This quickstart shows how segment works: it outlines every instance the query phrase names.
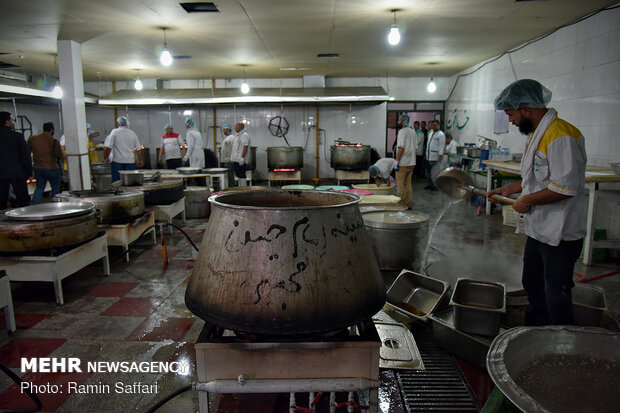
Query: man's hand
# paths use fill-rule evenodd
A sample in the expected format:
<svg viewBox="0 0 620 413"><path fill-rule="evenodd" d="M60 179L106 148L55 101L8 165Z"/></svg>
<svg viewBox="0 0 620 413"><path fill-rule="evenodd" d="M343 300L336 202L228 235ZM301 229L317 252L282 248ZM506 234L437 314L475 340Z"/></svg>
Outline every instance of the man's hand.
<svg viewBox="0 0 620 413"><path fill-rule="evenodd" d="M394 168L395 171L399 171L399 164L398 162Z"/></svg>
<svg viewBox="0 0 620 413"><path fill-rule="evenodd" d="M106 164L110 164L110 159L109 158L105 158L104 161Z"/></svg>
<svg viewBox="0 0 620 413"><path fill-rule="evenodd" d="M515 200L513 207L516 212L524 214L529 212L531 207L531 205L528 201L527 196L521 196Z"/></svg>
<svg viewBox="0 0 620 413"><path fill-rule="evenodd" d="M241 158L238 163L240 164L238 165L244 165L244 158Z"/></svg>
<svg viewBox="0 0 620 413"><path fill-rule="evenodd" d="M144 166L143 160L141 159L139 159L138 162L138 167L141 168Z"/></svg>

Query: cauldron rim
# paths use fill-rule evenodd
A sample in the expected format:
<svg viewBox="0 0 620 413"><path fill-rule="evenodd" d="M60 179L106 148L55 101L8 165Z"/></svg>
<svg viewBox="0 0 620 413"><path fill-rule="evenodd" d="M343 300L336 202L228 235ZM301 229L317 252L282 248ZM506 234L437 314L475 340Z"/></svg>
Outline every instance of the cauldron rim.
<svg viewBox="0 0 620 413"><path fill-rule="evenodd" d="M276 189L272 190L267 190L255 191L251 190L243 191L234 191L221 193L210 196L208 200L212 205L229 209L254 210L275 210L288 211L311 210L319 210L333 208L338 208L355 205L361 202L362 198L356 194L350 193L332 191L308 190L287 190ZM321 196L323 195L332 198L341 198L344 202L322 205L269 206L255 205L244 205L225 202L226 198L232 198L241 200L252 194L262 195L267 197L274 194L282 194L285 193L296 196L303 196L303 194L308 194Z"/></svg>

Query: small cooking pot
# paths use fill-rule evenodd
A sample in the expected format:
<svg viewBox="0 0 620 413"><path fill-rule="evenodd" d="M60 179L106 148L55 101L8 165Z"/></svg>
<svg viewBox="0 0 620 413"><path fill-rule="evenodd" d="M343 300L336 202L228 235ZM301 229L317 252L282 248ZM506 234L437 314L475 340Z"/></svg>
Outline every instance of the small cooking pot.
<svg viewBox="0 0 620 413"><path fill-rule="evenodd" d="M144 173L137 171L120 171L121 182L123 186L141 186L144 182Z"/></svg>

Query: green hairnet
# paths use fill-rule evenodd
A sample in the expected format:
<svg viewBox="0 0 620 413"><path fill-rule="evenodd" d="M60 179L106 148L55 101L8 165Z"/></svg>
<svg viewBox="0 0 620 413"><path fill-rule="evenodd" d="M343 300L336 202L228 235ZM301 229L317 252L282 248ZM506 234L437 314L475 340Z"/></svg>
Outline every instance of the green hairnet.
<svg viewBox="0 0 620 413"><path fill-rule="evenodd" d="M372 165L369 169L368 171L371 178L374 178L378 176L380 171L378 166Z"/></svg>
<svg viewBox="0 0 620 413"><path fill-rule="evenodd" d="M195 122L191 119L189 118L185 120L185 125L189 126L190 128L194 128L195 126Z"/></svg>
<svg viewBox="0 0 620 413"><path fill-rule="evenodd" d="M166 129L174 129L172 124L165 124L167 125L163 128Z"/></svg>
<svg viewBox="0 0 620 413"><path fill-rule="evenodd" d="M407 114L400 114L399 116L403 122L404 122L406 127L409 127L410 125L410 116Z"/></svg>
<svg viewBox="0 0 620 413"><path fill-rule="evenodd" d="M121 116L117 118L117 122L119 126L128 126L128 121L126 117L122 116Z"/></svg>
<svg viewBox="0 0 620 413"><path fill-rule="evenodd" d="M551 99L552 92L540 83L532 79L522 79L514 82L509 85L495 98L494 105L496 110L501 110L518 109L523 107L536 108L545 108Z"/></svg>

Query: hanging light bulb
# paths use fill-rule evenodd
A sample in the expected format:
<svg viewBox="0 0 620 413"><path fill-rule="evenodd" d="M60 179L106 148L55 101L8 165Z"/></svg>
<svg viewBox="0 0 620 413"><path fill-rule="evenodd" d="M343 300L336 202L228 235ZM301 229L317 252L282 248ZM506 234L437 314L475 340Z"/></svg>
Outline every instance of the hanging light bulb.
<svg viewBox="0 0 620 413"><path fill-rule="evenodd" d="M139 69L136 69L137 73L136 75L136 79L134 83L134 88L139 91L143 89L143 85L140 79L139 78Z"/></svg>
<svg viewBox="0 0 620 413"><path fill-rule="evenodd" d="M245 79L246 78L246 74L245 69L244 67L244 80L242 84L241 85L240 89L243 94L247 94L250 90L250 88L248 84Z"/></svg>
<svg viewBox="0 0 620 413"><path fill-rule="evenodd" d="M399 28L397 24L396 15L396 9L392 10L394 14L394 22L390 29L390 31L387 38L390 45L397 45L400 41L401 37Z"/></svg>
<svg viewBox="0 0 620 413"><path fill-rule="evenodd" d="M164 47L161 53L160 58L160 63L165 66L169 66L172 64L173 60L172 56L168 50L167 47L166 33L166 29L164 28L163 27L164 35Z"/></svg>
<svg viewBox="0 0 620 413"><path fill-rule="evenodd" d="M60 99L63 97L63 92L57 81L56 84L52 92L52 96L55 98Z"/></svg>
<svg viewBox="0 0 620 413"><path fill-rule="evenodd" d="M437 87L431 76L431 81L429 82L427 86L427 90L429 93L433 93L436 91Z"/></svg>

